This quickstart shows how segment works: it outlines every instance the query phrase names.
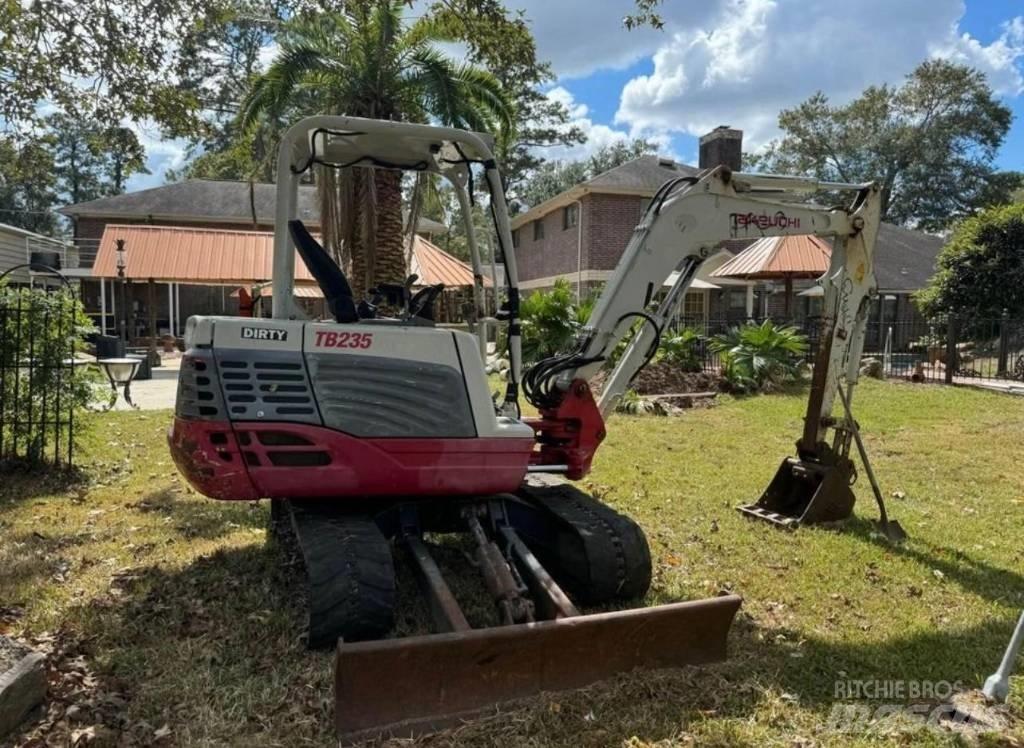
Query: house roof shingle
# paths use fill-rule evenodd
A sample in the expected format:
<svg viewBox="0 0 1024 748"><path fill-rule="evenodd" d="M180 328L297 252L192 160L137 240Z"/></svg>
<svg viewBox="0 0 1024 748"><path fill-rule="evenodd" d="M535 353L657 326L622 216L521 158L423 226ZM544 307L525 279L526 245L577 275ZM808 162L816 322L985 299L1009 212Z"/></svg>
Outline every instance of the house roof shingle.
<svg viewBox="0 0 1024 748"><path fill-rule="evenodd" d="M875 274L879 289L883 291L910 291L923 288L935 272L937 257L946 241L941 237L905 228L884 222L880 227L876 245L875 262Z"/></svg>
<svg viewBox="0 0 1024 748"><path fill-rule="evenodd" d="M271 183L253 183L251 195L249 182L220 180L192 179L143 190L106 197L63 207L58 212L70 216L92 216L112 218L156 218L195 222L199 221L246 224L251 225L256 214L256 224L273 225L276 199L276 185ZM298 192L297 218L310 225L320 225L315 185L300 185ZM444 225L426 218L420 218L419 230L431 233L442 233L447 230Z"/></svg>
<svg viewBox="0 0 1024 748"><path fill-rule="evenodd" d="M941 237L882 222L877 239L874 262L876 280L879 290L901 292L913 291L923 288L935 272L937 257L945 242ZM723 245L737 256L713 273L714 277L739 274L744 268L750 278L750 263L765 253L754 253L758 246L769 248L778 238L754 240L731 240ZM831 242L827 242L829 256L831 251ZM824 239L815 241L825 243ZM787 240L796 238L787 236Z"/></svg>
<svg viewBox="0 0 1024 748"><path fill-rule="evenodd" d="M602 173L583 183L596 191L607 189L644 190L653 193L668 180L683 176L696 176L701 171L697 168L675 162L655 155L650 155L637 158Z"/></svg>

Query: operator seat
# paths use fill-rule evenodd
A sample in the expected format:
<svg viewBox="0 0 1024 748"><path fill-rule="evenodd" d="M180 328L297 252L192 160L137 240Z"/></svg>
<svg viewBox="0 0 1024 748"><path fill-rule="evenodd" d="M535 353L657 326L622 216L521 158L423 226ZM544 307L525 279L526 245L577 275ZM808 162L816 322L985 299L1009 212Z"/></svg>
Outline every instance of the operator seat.
<svg viewBox="0 0 1024 748"><path fill-rule="evenodd" d="M288 221L288 229L297 251L325 295L328 306L338 323L353 323L360 320L351 287L344 273L338 265L308 231L302 222L296 219Z"/></svg>

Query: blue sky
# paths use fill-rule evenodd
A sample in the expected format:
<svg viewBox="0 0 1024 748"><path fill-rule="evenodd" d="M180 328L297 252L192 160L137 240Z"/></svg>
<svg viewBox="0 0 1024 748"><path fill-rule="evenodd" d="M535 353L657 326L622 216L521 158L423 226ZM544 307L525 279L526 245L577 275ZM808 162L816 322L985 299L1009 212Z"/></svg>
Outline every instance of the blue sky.
<svg viewBox="0 0 1024 748"><path fill-rule="evenodd" d="M523 9L531 23L541 57L551 61L558 78L547 94L569 106L574 122L590 135L586 145L572 149L548 149L551 158L576 158L613 141L642 135L655 141L664 153L688 162L696 160L696 137L722 123L745 130L745 148L754 150L777 135L776 121L779 110L797 104L820 88L835 102L848 101L870 84L899 83L921 60L941 56L985 70L995 91L1014 112L1015 121L997 160L1000 168L1024 170L1024 0L861 0L856 4L824 0L663 0L664 30L625 31L620 21L633 0L508 0L509 6ZM184 158L183 143L163 141L152 130L143 133L153 175L133 177L130 190L161 184L167 167L180 168Z"/></svg>

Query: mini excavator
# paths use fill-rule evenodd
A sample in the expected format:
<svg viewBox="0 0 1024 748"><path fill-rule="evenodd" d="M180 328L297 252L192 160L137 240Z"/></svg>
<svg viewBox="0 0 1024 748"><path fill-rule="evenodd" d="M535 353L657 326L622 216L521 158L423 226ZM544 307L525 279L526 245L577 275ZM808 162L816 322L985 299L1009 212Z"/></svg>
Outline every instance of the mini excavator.
<svg viewBox="0 0 1024 748"><path fill-rule="evenodd" d="M735 173L722 166L666 182L655 194L573 348L522 370L516 259L503 189L489 137L456 129L340 116L315 116L296 123L282 137L278 160L271 319L203 315L189 319L170 447L178 468L199 493L219 500L272 500L272 522L287 525L297 538L309 580L309 646L336 648L336 722L340 737L417 735L504 702L544 691L574 688L627 670L700 664L725 659L727 634L742 600L734 595L641 608L607 610L644 597L651 580L651 557L644 533L636 523L578 488L605 436L606 418L637 372L653 357L661 332L703 262L723 239L806 234L833 238L835 248L825 277L824 324L803 438L761 501L746 511L777 522L813 522L850 514L848 437L828 440L835 389L855 383L868 299L873 289L872 254L879 221L879 193L876 185L824 183L812 179ZM355 299L345 273L296 217L297 185L312 166L426 171L448 179L467 217L477 179L483 178L507 286L500 309L489 316L482 300L482 264L472 221L465 224L476 287L469 332L438 326L431 317L439 286L410 292L411 283L376 289L399 310L385 317L372 299ZM472 551L467 562L481 573L501 625L472 629L430 550L429 534L462 532ZM396 548L416 571L435 633L387 639L396 615ZM308 321L292 300L296 252L319 283L331 314L328 320ZM490 394L483 364L487 327L504 326L510 366L505 393ZM621 340L632 337L596 399L588 384ZM853 194L849 206L827 209L803 201L817 189ZM520 414L520 394L538 410L535 418ZM607 612L582 614L578 606L600 607Z"/></svg>

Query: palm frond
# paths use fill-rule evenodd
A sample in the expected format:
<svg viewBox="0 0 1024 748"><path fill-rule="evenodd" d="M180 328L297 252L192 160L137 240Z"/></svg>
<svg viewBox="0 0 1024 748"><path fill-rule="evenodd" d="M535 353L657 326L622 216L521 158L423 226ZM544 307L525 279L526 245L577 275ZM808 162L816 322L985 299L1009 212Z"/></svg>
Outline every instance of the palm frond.
<svg viewBox="0 0 1024 748"><path fill-rule="evenodd" d="M287 49L283 49L265 72L257 78L241 105L241 124L247 128L252 126L263 116L275 117L280 115L286 110L305 77L324 71L327 66L323 57L318 50L303 45Z"/></svg>

